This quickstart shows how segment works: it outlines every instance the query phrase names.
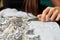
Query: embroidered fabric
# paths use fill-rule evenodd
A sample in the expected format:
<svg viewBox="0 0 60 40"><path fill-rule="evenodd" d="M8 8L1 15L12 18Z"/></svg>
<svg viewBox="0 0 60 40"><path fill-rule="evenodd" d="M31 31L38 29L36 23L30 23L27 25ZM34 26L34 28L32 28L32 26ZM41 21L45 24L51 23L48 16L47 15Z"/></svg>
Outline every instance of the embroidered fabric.
<svg viewBox="0 0 60 40"><path fill-rule="evenodd" d="M5 9L1 11L0 12L0 40L60 40L59 36L60 38L60 33L59 29L60 31L58 24L55 22L48 22L34 21L28 21L29 19L36 18L35 16L29 13L28 14L25 12L15 10L17 9L12 9L9 8Z"/></svg>

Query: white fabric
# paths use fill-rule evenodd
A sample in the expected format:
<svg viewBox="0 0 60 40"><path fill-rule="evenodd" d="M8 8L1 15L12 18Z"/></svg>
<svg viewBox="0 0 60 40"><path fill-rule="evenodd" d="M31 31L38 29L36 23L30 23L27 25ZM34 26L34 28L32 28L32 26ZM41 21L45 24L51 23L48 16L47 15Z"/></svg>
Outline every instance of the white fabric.
<svg viewBox="0 0 60 40"><path fill-rule="evenodd" d="M58 24L55 22L45 22L35 21L31 21L30 25L29 23L30 27L29 25L30 28L28 29L35 29L34 32L36 34L40 35L41 40L60 40L60 30Z"/></svg>
<svg viewBox="0 0 60 40"><path fill-rule="evenodd" d="M29 13L28 14L26 12L18 11L16 9L10 9L10 8L4 9L4 10L0 11L0 40L29 40L29 37L31 37L32 38L32 40L35 40L36 39L37 40L39 39L37 37L39 37L41 40L60 40L60 28L59 28L59 25L56 22L41 22L41 21L31 21L29 22L27 21L27 23L26 23L26 21L22 21L25 19L27 20L27 19L35 18L35 16ZM26 34L28 32L28 30L35 30L33 31L34 34L30 36L30 34ZM23 17L24 19L22 19ZM33 39L33 38L35 38L35 39ZM38 35L40 35L38 36ZM31 37L31 36L33 36ZM21 38L22 37L22 39ZM32 38L32 37L34 37ZM28 24L27 23L28 23ZM1 25L2 24L2 25ZM29 35L29 36L28 35ZM40 36L40 37L39 37Z"/></svg>

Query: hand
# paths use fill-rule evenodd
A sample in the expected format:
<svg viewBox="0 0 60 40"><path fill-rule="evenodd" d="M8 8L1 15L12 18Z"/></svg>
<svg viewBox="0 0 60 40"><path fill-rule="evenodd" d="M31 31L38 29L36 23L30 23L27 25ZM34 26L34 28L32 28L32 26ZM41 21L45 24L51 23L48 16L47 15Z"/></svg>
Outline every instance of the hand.
<svg viewBox="0 0 60 40"><path fill-rule="evenodd" d="M43 13L37 16L39 20L44 21L59 21L60 19L60 7L48 7L42 12Z"/></svg>

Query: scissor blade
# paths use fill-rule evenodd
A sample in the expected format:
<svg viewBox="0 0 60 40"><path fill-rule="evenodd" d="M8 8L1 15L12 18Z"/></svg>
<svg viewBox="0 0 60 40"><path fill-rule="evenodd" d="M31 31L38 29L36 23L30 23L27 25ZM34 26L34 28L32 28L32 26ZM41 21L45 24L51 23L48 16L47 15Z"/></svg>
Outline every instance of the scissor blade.
<svg viewBox="0 0 60 40"><path fill-rule="evenodd" d="M34 19L30 19L27 21L39 21L38 18L32 18Z"/></svg>

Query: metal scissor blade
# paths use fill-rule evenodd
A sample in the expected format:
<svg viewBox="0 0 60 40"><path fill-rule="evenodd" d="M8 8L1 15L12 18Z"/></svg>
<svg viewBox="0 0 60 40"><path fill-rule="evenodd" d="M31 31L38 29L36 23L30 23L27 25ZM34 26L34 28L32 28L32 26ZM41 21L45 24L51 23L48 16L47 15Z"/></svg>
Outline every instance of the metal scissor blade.
<svg viewBox="0 0 60 40"><path fill-rule="evenodd" d="M27 21L39 21L38 18L32 18L34 19L30 19Z"/></svg>

